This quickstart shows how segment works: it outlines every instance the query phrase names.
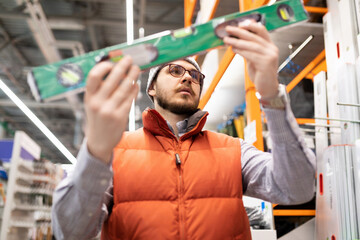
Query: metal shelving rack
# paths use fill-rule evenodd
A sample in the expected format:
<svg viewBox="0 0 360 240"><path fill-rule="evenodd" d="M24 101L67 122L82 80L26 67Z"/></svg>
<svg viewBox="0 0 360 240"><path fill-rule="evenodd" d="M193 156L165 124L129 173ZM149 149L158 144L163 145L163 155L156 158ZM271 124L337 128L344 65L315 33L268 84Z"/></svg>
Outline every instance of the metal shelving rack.
<svg viewBox="0 0 360 240"><path fill-rule="evenodd" d="M360 47L360 26L359 1L327 0L329 12L323 18L324 26L325 48L328 70L327 74L321 73L317 75L314 84L315 98L315 113L317 164L317 176L318 180L316 210L316 239L358 239L360 234L360 195L359 168L360 156L356 146L360 143ZM321 91L325 96L319 96Z"/></svg>
<svg viewBox="0 0 360 240"><path fill-rule="evenodd" d="M327 0L328 8L305 6L310 0L304 0L305 8L308 12L324 14L324 27L325 47L287 86L287 92L289 92L306 77L314 81L315 115L314 119L303 118L297 119L298 124L313 125L316 133L317 169L317 209L304 209L298 210L288 209L274 210L274 216L316 216L316 239L348 239L359 238L360 220L360 154L360 46L360 1ZM256 141L254 145L260 150L264 150L262 132L262 123L260 106L255 94L255 89L246 72L245 65L245 80L247 123L256 122ZM231 49L227 49L216 74L209 88L201 100L199 107L204 108L224 73L234 57ZM240 11L244 11L267 4L269 0L239 0ZM191 24L191 19L195 8L196 0L185 0L185 22L187 26ZM215 1L212 12L213 16L219 1ZM340 201L333 202L336 196ZM316 86L320 81L323 86ZM322 94L316 94L319 90Z"/></svg>
<svg viewBox="0 0 360 240"><path fill-rule="evenodd" d="M1 228L1 239L13 240L18 239L43 239L44 235L47 239L51 239L51 215L52 195L56 185L60 180L62 173L61 167L54 164L47 160L40 159L40 155L41 149L34 141L23 132L19 131L15 134L14 144L11 159L11 163L6 199Z"/></svg>
<svg viewBox="0 0 360 240"><path fill-rule="evenodd" d="M255 94L256 90L254 85L251 81L246 69L246 64L245 67L245 82L247 123L255 122L256 130L256 141L252 144L260 150L264 150L263 140L262 117L263 115L261 111L259 102ZM287 92L290 92L305 77L311 77L322 71L326 71L325 49L319 54L287 85ZM209 100L216 87L235 55L229 47L225 53L220 63L217 71L209 87L200 101L199 108L203 109ZM277 209L273 212L275 216L315 216L315 209ZM239 0L240 11L246 11L263 6L269 3L269 0ZM185 12L184 16L185 18L185 26L191 25L191 21L197 0L184 0ZM327 8L319 7L305 6L305 9L309 12L321 14L327 13ZM298 118L297 120L298 124L314 124L316 120L312 119ZM213 17L220 0L215 0L211 13L209 16L208 20ZM303 4L307 4L310 0L305 0Z"/></svg>

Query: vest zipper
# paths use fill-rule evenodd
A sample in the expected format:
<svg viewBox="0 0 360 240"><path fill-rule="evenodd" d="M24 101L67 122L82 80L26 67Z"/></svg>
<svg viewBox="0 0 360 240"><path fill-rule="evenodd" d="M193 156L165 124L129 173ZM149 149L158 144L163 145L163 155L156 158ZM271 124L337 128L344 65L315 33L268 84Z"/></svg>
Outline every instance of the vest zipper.
<svg viewBox="0 0 360 240"><path fill-rule="evenodd" d="M178 153L176 153L175 156L175 162L179 172L179 181L178 188L179 206L179 215L180 233L180 239L185 239L185 238L184 213L183 193L182 174L181 165L181 161L180 157Z"/></svg>
<svg viewBox="0 0 360 240"><path fill-rule="evenodd" d="M181 160L179 155L177 152L175 155L175 159L176 165L179 169L181 165Z"/></svg>

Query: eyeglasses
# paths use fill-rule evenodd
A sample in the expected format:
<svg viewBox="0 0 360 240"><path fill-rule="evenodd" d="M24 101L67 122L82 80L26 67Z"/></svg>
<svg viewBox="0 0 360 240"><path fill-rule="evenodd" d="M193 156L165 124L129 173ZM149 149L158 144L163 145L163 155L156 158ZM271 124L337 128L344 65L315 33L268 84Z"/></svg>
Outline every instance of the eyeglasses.
<svg viewBox="0 0 360 240"><path fill-rule="evenodd" d="M184 72L188 72L192 79L192 80L194 83L202 85L203 84L203 80L205 77L205 75L198 71L194 69L190 70L188 70L181 66L176 64L168 64L163 67L168 66L169 68L169 73L173 76L179 78L180 78L186 73Z"/></svg>

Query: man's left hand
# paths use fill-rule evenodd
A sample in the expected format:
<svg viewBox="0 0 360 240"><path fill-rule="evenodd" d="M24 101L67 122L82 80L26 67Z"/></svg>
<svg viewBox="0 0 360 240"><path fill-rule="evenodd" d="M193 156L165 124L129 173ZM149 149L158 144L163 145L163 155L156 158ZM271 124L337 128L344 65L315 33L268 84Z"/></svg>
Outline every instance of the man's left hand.
<svg viewBox="0 0 360 240"><path fill-rule="evenodd" d="M248 71L250 78L253 82L257 90L263 98L270 98L276 96L278 93L278 81L277 74L279 51L275 44L271 41L269 32L267 30L262 24L249 20L244 22L237 27L231 26L226 26L226 31L232 37L225 37L223 40L225 44L232 47L233 52L243 56L247 62Z"/></svg>

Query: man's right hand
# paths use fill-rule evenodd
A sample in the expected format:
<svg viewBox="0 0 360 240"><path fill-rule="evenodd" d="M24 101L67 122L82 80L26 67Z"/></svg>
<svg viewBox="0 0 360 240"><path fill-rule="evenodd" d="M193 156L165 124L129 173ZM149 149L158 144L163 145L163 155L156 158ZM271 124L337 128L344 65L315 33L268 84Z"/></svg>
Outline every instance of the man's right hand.
<svg viewBox="0 0 360 240"><path fill-rule="evenodd" d="M90 153L95 157L106 163L110 162L113 149L121 139L123 133L127 128L129 112L134 98L138 95L139 88L136 83L141 69L137 65L132 65L132 58L126 55L122 60L115 64L108 62L102 62L93 67L88 76L85 95L85 107L87 119L86 133L87 137L87 146Z"/></svg>

